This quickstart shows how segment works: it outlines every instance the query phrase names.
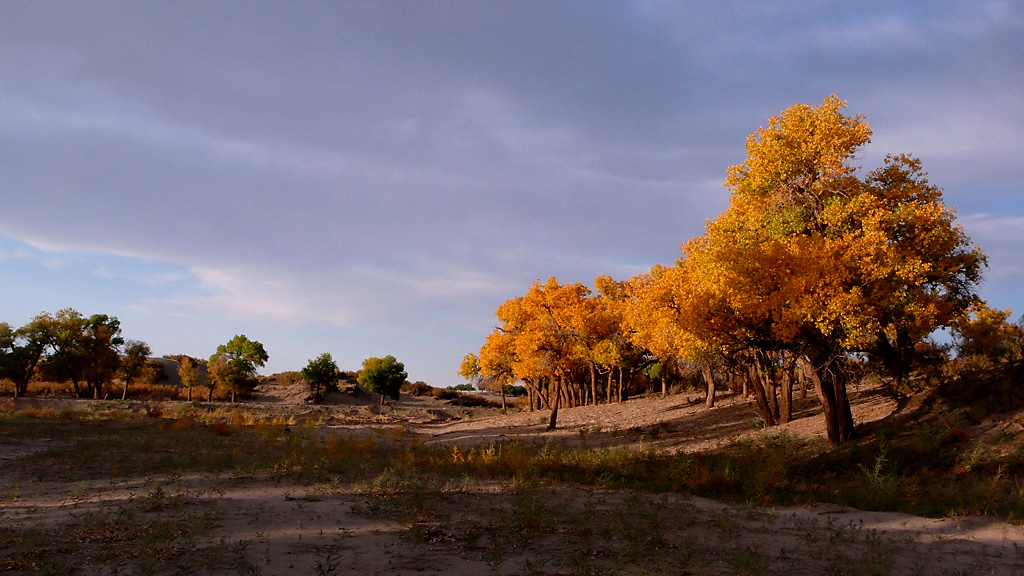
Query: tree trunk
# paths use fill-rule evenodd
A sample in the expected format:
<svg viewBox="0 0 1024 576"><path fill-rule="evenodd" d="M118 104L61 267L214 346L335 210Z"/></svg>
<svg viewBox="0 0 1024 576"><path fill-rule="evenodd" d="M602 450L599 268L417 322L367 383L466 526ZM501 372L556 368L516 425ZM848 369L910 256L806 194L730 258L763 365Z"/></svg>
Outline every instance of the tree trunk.
<svg viewBox="0 0 1024 576"><path fill-rule="evenodd" d="M607 385L606 390L607 400L607 404L612 404L612 396L614 376L614 368L609 368Z"/></svg>
<svg viewBox="0 0 1024 576"><path fill-rule="evenodd" d="M835 391L830 380L820 376L808 360L801 358L800 362L806 375L813 383L823 409L823 414L825 419L827 436L832 444L838 444L841 440L838 415L838 409Z"/></svg>
<svg viewBox="0 0 1024 576"><path fill-rule="evenodd" d="M541 384L538 384L538 409L546 408L550 409L550 385L548 385L546 391L541 391Z"/></svg>
<svg viewBox="0 0 1024 576"><path fill-rule="evenodd" d="M765 391L755 363L751 363L748 367L748 375L747 379L754 392L755 397L763 420L766 426L775 426L777 423L769 405Z"/></svg>
<svg viewBox="0 0 1024 576"><path fill-rule="evenodd" d="M592 362L589 366L590 377L591 391L591 400L593 405L596 406L598 402L597 399L597 373L596 368Z"/></svg>
<svg viewBox="0 0 1024 576"><path fill-rule="evenodd" d="M505 384L501 384L501 395L502 413L507 414L506 396L505 391Z"/></svg>
<svg viewBox="0 0 1024 576"><path fill-rule="evenodd" d="M797 367L796 366L794 370L800 391L800 399L805 401L807 393L807 379L805 374L803 370Z"/></svg>
<svg viewBox="0 0 1024 576"><path fill-rule="evenodd" d="M623 400L624 376L624 371L622 367L618 368L619 373L619 377L617 391L617 402L622 404Z"/></svg>
<svg viewBox="0 0 1024 576"><path fill-rule="evenodd" d="M764 370L759 370L759 375L762 375L762 384L768 399L772 414L777 424L780 420L780 410L777 390L776 379L774 375L775 368L772 366Z"/></svg>
<svg viewBox="0 0 1024 576"><path fill-rule="evenodd" d="M187 402L191 403L192 401L192 386L187 387Z"/></svg>
<svg viewBox="0 0 1024 576"><path fill-rule="evenodd" d="M124 382L122 400L126 400L129 383L129 380L126 378Z"/></svg>
<svg viewBox="0 0 1024 576"><path fill-rule="evenodd" d="M560 392L561 384L561 380L559 379L553 401L548 425L547 429L552 430L556 429L557 416L559 407L559 400L561 396Z"/></svg>
<svg viewBox="0 0 1024 576"><path fill-rule="evenodd" d="M837 415L840 438L843 441L851 439L854 431L854 424L850 405L846 387L846 377L842 374L837 374L834 386L837 406Z"/></svg>
<svg viewBox="0 0 1024 576"><path fill-rule="evenodd" d="M14 382L14 398L23 397L27 395L28 381L20 378Z"/></svg>
<svg viewBox="0 0 1024 576"><path fill-rule="evenodd" d="M701 370L707 389L705 402L707 408L713 408L715 400L715 385L712 372L710 366L704 365Z"/></svg>
<svg viewBox="0 0 1024 576"><path fill-rule="evenodd" d="M791 367L784 363L781 376L781 402L779 418L779 423L787 423L791 421L792 417L792 380L791 376L792 372Z"/></svg>

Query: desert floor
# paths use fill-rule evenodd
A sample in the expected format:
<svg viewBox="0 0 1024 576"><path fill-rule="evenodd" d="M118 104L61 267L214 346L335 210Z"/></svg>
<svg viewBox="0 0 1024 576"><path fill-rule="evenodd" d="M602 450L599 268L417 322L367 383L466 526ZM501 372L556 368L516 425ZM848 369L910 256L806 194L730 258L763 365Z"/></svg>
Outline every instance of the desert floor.
<svg viewBox="0 0 1024 576"><path fill-rule="evenodd" d="M336 479L310 481L256 467L252 471L160 473L65 468L62 452L81 448L83 442L108 443L107 429L134 424L83 424L63 430L57 419L51 435L45 425L27 432L0 423L0 571L16 574L465 574L1024 574L1024 527L984 517L925 518L893 513L867 512L827 504L781 507L721 503L681 493L640 493L553 485L535 486L458 477L427 481L388 471L361 482ZM362 392L334 397L326 406L305 406L296 391L266 385L244 409L285 416L295 423L316 417L316 441L330 443L332 438L464 450L510 442L603 449L704 451L742 437L786 433L798 436L823 436L823 427L814 399L801 400L797 420L774 430L757 430L755 406L746 399L726 395L710 410L695 395L637 398L618 405L562 409L557 430L545 430L547 412L500 414L496 410L453 406L428 398L407 397L381 408ZM896 406L873 389L854 391L855 420L860 424L887 417ZM77 400L22 400L38 409L67 410L84 409ZM169 402L145 425L181 430ZM153 412L153 405L128 405Z"/></svg>

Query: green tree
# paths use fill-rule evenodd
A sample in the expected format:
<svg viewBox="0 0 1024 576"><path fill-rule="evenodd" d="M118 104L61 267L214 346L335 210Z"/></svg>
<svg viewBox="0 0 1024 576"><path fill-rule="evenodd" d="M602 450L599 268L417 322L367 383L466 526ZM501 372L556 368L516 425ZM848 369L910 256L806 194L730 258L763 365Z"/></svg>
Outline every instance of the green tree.
<svg viewBox="0 0 1024 576"><path fill-rule="evenodd" d="M45 353L47 340L45 323L38 317L19 329L13 329L8 323L0 323L0 378L9 379L14 385L14 398L25 396L30 382Z"/></svg>
<svg viewBox="0 0 1024 576"><path fill-rule="evenodd" d="M385 397L389 397L398 400L401 387L404 383L408 376L403 363L397 361L394 356L388 355L383 358L371 357L363 361L362 368L357 379L359 384L365 387L370 391L381 395L380 402L383 406Z"/></svg>
<svg viewBox="0 0 1024 576"><path fill-rule="evenodd" d="M308 383L313 394L315 404L323 401L324 392L336 391L341 375L339 368L330 353L323 353L315 359L310 360L305 368L301 369L301 376Z"/></svg>
<svg viewBox="0 0 1024 576"><path fill-rule="evenodd" d="M95 399L101 398L104 384L114 378L119 364L119 349L124 343L118 318L99 313L86 318L70 307L59 311L56 315L42 314L36 317L46 336L49 352L44 367L49 376L56 380L71 381L76 395L81 398L85 392ZM80 387L83 382L86 386L85 391Z"/></svg>
<svg viewBox="0 0 1024 576"><path fill-rule="evenodd" d="M187 390L187 401L192 402L192 389L199 384L200 375L199 360L188 356L182 356L179 361L178 373L181 381L181 385ZM211 387L211 398L212 400L212 385Z"/></svg>
<svg viewBox="0 0 1024 576"><path fill-rule="evenodd" d="M251 385L247 376L233 367L227 357L214 354L207 363L206 384L210 389L206 402L213 402L213 396L214 390L221 389L229 394L232 403L237 394L243 394L247 393Z"/></svg>
<svg viewBox="0 0 1024 576"><path fill-rule="evenodd" d="M218 387L226 389L230 394L233 403L237 394L248 394L255 386L255 379L257 368L264 366L269 357L266 351L261 343L250 339L244 335L237 335L228 342L219 346L215 354L210 357L208 370L211 381L210 399L212 400L213 388Z"/></svg>
<svg viewBox="0 0 1024 576"><path fill-rule="evenodd" d="M82 397L80 385L83 375L85 358L81 349L81 333L84 320L79 312L71 308L65 308L52 315L45 312L37 316L45 335L48 352L45 362L42 366L46 378L55 381L71 381L76 397Z"/></svg>
<svg viewBox="0 0 1024 576"><path fill-rule="evenodd" d="M118 371L124 383L123 387L122 400L126 399L129 385L133 380L144 375L148 368L147 361L152 352L148 344L144 342L136 340L126 340L124 347L124 353L120 360L120 365Z"/></svg>
<svg viewBox="0 0 1024 576"><path fill-rule="evenodd" d="M83 374L88 390L94 399L100 399L103 395L103 385L113 379L116 374L120 364L119 349L125 342L121 335L120 321L115 317L111 317L104 314L95 314L85 320L81 336L81 347L85 358Z"/></svg>

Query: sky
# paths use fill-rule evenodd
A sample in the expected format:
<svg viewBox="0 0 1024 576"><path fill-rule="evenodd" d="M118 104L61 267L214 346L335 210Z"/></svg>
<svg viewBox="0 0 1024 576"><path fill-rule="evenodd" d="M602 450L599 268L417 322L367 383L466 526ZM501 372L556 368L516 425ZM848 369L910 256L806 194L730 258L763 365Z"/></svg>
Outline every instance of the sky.
<svg viewBox="0 0 1024 576"><path fill-rule="evenodd" d="M271 357L262 374L298 369L325 351L345 370L358 370L364 357L392 355L405 364L410 378L442 387L463 382L456 374L463 355L477 351L496 324L494 309L541 278L590 284L602 273L620 280L676 259L685 243L727 207L726 168L744 162L746 137L793 103L819 104L833 92L848 103L847 114L865 114L874 136L857 161L871 170L889 153L916 154L969 235L990 257L980 294L993 306L1024 312L1024 5L1015 1L594 1L211 1L147 2L14 0L0 3L0 320L19 327L40 312L67 308L119 317L125 337L148 342L156 355L185 354L206 358L237 333L262 342Z"/></svg>

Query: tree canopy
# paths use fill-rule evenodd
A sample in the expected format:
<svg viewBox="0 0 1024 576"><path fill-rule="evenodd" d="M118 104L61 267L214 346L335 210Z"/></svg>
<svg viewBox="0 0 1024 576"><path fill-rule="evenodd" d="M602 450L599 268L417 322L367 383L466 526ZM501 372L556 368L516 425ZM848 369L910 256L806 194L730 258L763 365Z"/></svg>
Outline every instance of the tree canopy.
<svg viewBox="0 0 1024 576"><path fill-rule="evenodd" d="M382 358L372 357L363 360L362 368L357 378L358 383L372 392L380 394L382 406L386 397L398 400L401 388L408 376L404 364L400 362L392 355L388 355Z"/></svg>
<svg viewBox="0 0 1024 576"><path fill-rule="evenodd" d="M770 425L790 419L793 381L811 381L823 405L829 438L836 443L850 437L854 425L845 387L863 358L887 370L895 394L909 391L918 348L937 329L953 326L977 300L975 292L986 256L972 244L944 202L941 190L930 183L919 159L903 154L886 156L882 166L865 174L853 162L873 133L862 115L844 115L846 104L833 94L817 106L798 104L773 117L747 139L747 159L727 169L725 184L731 195L728 209L706 225L705 233L684 243L681 256L673 265L659 265L622 283L602 275L595 280L598 296L584 285L535 282L525 295L508 300L495 311L500 325L488 336L478 355L480 372L484 377L523 381L534 395L552 408L551 427L561 399L577 404L598 400L598 374L608 374L606 401L613 401L612 374L619 372L619 400L624 378L656 362L662 379L682 362L704 374L710 407L715 387L713 371L744 383L753 391L765 424Z"/></svg>
<svg viewBox="0 0 1024 576"><path fill-rule="evenodd" d="M250 340L246 335L237 335L225 344L219 345L216 352L210 357L208 367L208 376L210 380L210 396L212 400L213 388L219 387L228 391L233 402L238 394L245 394L251 391L255 384L256 368L264 366L269 357L262 344L258 341Z"/></svg>
<svg viewBox="0 0 1024 576"><path fill-rule="evenodd" d="M318 403L323 401L324 393L333 390L337 390L337 385L341 377L341 373L330 353L323 353L315 359L311 359L301 371L301 376L309 385L314 396L314 401Z"/></svg>

